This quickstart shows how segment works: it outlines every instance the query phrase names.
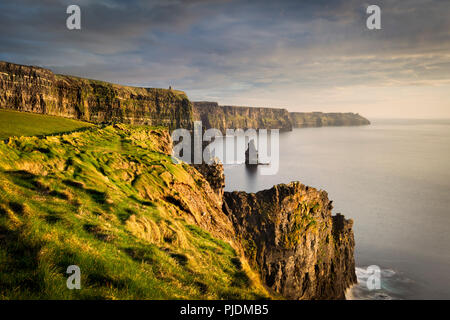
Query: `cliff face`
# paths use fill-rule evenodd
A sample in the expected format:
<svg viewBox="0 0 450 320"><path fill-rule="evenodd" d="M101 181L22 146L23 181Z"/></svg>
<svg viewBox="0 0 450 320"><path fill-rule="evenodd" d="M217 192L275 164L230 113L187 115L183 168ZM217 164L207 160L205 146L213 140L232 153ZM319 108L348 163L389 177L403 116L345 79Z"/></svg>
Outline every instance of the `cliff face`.
<svg viewBox="0 0 450 320"><path fill-rule="evenodd" d="M298 112L291 112L290 115L291 121L294 128L311 127L334 126L350 126L369 125L370 121L363 117L358 114L352 113L332 113L312 112L308 113Z"/></svg>
<svg viewBox="0 0 450 320"><path fill-rule="evenodd" d="M67 117L97 123L106 123L117 122L135 124L160 125L166 126L171 129L180 128L192 129L193 120L200 120L205 128L216 128L224 132L228 128L253 129L279 129L283 131L290 131L294 127L343 126L371 124L368 120L357 114L349 113L302 113L298 112L290 113L285 109L244 107L236 106L220 106L215 102L197 102L191 103L183 91L123 86L105 82L55 74L50 70L38 67L18 65L6 62L0 62L0 108L5 108L23 111Z"/></svg>
<svg viewBox="0 0 450 320"><path fill-rule="evenodd" d="M290 131L294 128L332 126L352 126L367 125L371 122L358 114L352 113L333 113L311 112L289 112L285 109L271 108L261 108L234 106L221 106L214 102L193 102L193 108L194 120L201 121L205 128L216 128L224 132L226 128L236 129L234 128L246 129L250 128L259 129L279 129L282 131Z"/></svg>
<svg viewBox="0 0 450 320"><path fill-rule="evenodd" d="M8 262L0 267L0 298L134 298L255 299L269 296L259 279L278 296L290 299L343 299L345 289L356 280L354 269L352 222L339 215L331 217L331 204L326 193L297 183L284 184L253 194L242 192L224 193L224 177L222 164L191 166L184 163L174 164L170 157L172 143L167 130L116 124L111 126L49 137L30 137L12 138L0 143L0 216L0 248ZM190 128L194 119L202 120L205 127L226 128L261 128L291 130L291 119L287 110L279 109L219 106L215 103L195 103L195 109L183 93L171 90L126 87L103 82L53 74L50 70L0 62L0 107L31 112L69 117L97 123L120 122ZM65 267L78 264L86 275L84 285L89 289L78 296L65 289ZM28 267L30 255L35 265Z"/></svg>
<svg viewBox="0 0 450 320"><path fill-rule="evenodd" d="M141 88L117 85L105 82L55 74L49 70L37 67L25 66L4 62L0 62L0 108L6 108L23 111L68 117L96 123L117 122L136 124L163 125L172 128L190 128L192 124L192 104L182 91L148 88Z"/></svg>
<svg viewBox="0 0 450 320"><path fill-rule="evenodd" d="M275 292L289 299L345 299L344 290L356 281L353 251L354 243L351 220L345 220L343 215L331 216L332 205L325 192L295 182L287 185L283 184L275 186L271 189L250 194L243 192L224 192L224 211L232 220L238 239L242 244L251 266L258 270L264 283Z"/></svg>
<svg viewBox="0 0 450 320"><path fill-rule="evenodd" d="M227 128L236 129L234 128L245 129L251 128L256 129L279 129L282 131L288 131L292 130L292 125L289 117L289 113L286 109L268 108L241 107L239 106L220 106L215 102L193 102L194 110L194 119L198 121L202 121L203 126L207 128L216 128L224 132Z"/></svg>
<svg viewBox="0 0 450 320"><path fill-rule="evenodd" d="M0 298L25 298L65 299L69 298L164 299L251 299L284 297L290 299L328 299L343 298L343 291L354 281L353 242L351 223L341 216L331 217L331 204L324 192L295 183L280 185L253 195L242 192L223 193L224 177L222 164L190 166L184 163L173 163L171 158L172 142L167 130L148 127L116 124L99 128L95 126L79 132L43 137L12 137L0 143L0 250L6 258L5 264L0 265ZM83 270L83 290L79 294L66 288L65 267L76 264Z"/></svg>

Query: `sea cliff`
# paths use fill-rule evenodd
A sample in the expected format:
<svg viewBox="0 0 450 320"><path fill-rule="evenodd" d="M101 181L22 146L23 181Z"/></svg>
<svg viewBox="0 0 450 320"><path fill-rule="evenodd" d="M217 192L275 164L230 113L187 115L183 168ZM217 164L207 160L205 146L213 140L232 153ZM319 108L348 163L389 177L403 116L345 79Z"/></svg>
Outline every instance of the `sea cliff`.
<svg viewBox="0 0 450 320"><path fill-rule="evenodd" d="M130 87L94 80L55 74L50 70L38 67L18 65L6 62L0 62L0 108L5 108L17 110L72 118L97 123L111 123L115 122L135 124L162 125L171 128L190 128L192 123L192 105L183 91L165 89Z"/></svg>
<svg viewBox="0 0 450 320"><path fill-rule="evenodd" d="M172 144L168 130L117 124L98 128L89 128L81 132L45 137L13 137L0 144L0 247L5 263L0 266L0 298L41 299L249 299L342 299L346 288L355 282L352 223L341 216L331 217L331 204L325 192L296 183L275 186L271 189L252 194L242 192L224 193L223 166L219 163L194 167L183 163L173 163L170 156ZM65 270L70 265L78 265L83 271L82 290L66 290Z"/></svg>
<svg viewBox="0 0 450 320"><path fill-rule="evenodd" d="M194 120L201 121L206 128L216 128L224 132L228 128L233 129L237 128L244 129L280 129L280 131L290 131L294 128L332 126L350 126L369 125L370 121L358 114L352 113L334 113L312 112L289 112L285 109L275 108L263 108L236 106L222 106L215 102L193 102L193 108Z"/></svg>
<svg viewBox="0 0 450 320"><path fill-rule="evenodd" d="M168 89L134 87L65 75L58 75L47 69L33 66L27 66L4 62L0 62L0 108L59 116L97 123L119 123L157 125L165 126L172 130L178 128L193 129L193 121L202 121L204 128L217 128L223 132L227 129L246 129L250 128L259 129L279 129L283 131L290 131L294 128L305 127L362 125L371 124L368 120L361 116L353 113L289 112L285 109L235 106L221 106L216 102L191 102L183 91Z"/></svg>
<svg viewBox="0 0 450 320"><path fill-rule="evenodd" d="M345 291L357 281L355 271L353 221L345 219L341 214L332 215L332 202L328 198L327 192L310 187L297 182L276 185L269 189L255 193L237 192L223 192L224 183L223 166L219 162L210 166L202 164L200 171L219 196L223 206L223 211L229 218L232 223L235 234L234 240L239 246L250 265L259 275L262 282L274 297L280 296L289 299L345 299Z"/></svg>
<svg viewBox="0 0 450 320"><path fill-rule="evenodd" d="M6 263L0 266L0 298L59 299L87 298L118 299L138 298L161 299L248 299L271 298L302 299L343 299L345 290L356 281L354 266L352 222L341 215L331 216L332 207L326 193L296 182L278 185L258 193L224 192L225 181L222 164L191 166L185 163L174 163L170 156L172 145L169 130L178 127L191 128L194 120L203 120L205 127L292 129L291 116L285 109L238 107L223 107L211 103L192 104L184 93L175 90L136 88L68 76L56 75L45 69L0 62L0 108L60 116L109 125L94 126L81 132L39 137L11 137L0 143L0 249ZM65 291L65 267L76 264L83 269L85 290L78 293ZM128 124L164 126L168 129L145 126L133 126Z"/></svg>
<svg viewBox="0 0 450 320"><path fill-rule="evenodd" d="M331 216L332 205L325 191L320 191L297 182L281 184L257 193L233 192L224 192L224 211L230 218L236 231L238 241L243 244L245 254L252 267L260 273L263 282L271 291L290 299L345 299L345 290L356 282L354 255L354 238L352 230L353 220L347 220L341 215Z"/></svg>
<svg viewBox="0 0 450 320"><path fill-rule="evenodd" d="M370 121L358 114L352 113L334 113L312 112L291 112L290 117L292 124L294 128L312 127L333 126L352 126L369 125Z"/></svg>
<svg viewBox="0 0 450 320"><path fill-rule="evenodd" d="M221 106L216 102L194 102L194 119L201 122L207 128L217 128L223 132L227 129L246 129L250 128L257 129L279 129L282 131L292 131L292 126L288 111L286 109L270 108L263 108L236 106Z"/></svg>
<svg viewBox="0 0 450 320"><path fill-rule="evenodd" d="M258 299L271 297L260 282L259 277L248 265L235 238L235 232L229 218L223 213L221 199L202 174L188 164L172 162L170 155L173 146L167 129L116 124L67 134L43 137L13 137L0 142L0 253L2 257L0 267L0 299ZM66 268L71 265L79 266L82 276L80 290L67 290L66 283L67 279Z"/></svg>

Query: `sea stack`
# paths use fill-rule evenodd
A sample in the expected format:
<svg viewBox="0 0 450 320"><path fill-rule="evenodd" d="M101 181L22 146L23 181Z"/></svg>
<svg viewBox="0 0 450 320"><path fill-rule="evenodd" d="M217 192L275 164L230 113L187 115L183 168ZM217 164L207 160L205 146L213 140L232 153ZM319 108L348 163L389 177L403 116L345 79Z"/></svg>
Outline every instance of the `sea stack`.
<svg viewBox="0 0 450 320"><path fill-rule="evenodd" d="M255 145L255 141L253 139L249 141L248 146L245 153L245 164L248 166L256 166L259 164L258 159L258 151Z"/></svg>

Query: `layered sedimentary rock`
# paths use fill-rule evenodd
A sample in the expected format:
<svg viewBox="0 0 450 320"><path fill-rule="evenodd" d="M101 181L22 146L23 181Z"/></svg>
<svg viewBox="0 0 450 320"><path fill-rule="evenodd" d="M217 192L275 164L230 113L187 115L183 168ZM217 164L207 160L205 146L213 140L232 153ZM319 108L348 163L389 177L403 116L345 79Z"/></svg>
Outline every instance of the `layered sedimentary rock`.
<svg viewBox="0 0 450 320"><path fill-rule="evenodd" d="M217 102L193 102L194 110L194 119L198 121L202 121L202 125L207 128L215 128L220 130L224 133L227 128L236 129L279 129L282 131L288 131L292 130L292 126L288 111L286 109L270 108L243 107L241 106L219 106Z"/></svg>
<svg viewBox="0 0 450 320"><path fill-rule="evenodd" d="M281 184L257 193L233 192L224 194L224 211L232 221L238 238L252 267L259 271L263 282L274 292L290 299L345 299L344 291L356 281L353 251L355 246L351 220L345 220L342 215L331 216L332 205L325 191L320 191L297 182L286 184Z"/></svg>
<svg viewBox="0 0 450 320"><path fill-rule="evenodd" d="M352 113L333 113L311 112L291 112L290 116L293 128L311 127L334 126L352 126L369 125L370 121L363 117L358 114Z"/></svg>
<svg viewBox="0 0 450 320"><path fill-rule="evenodd" d="M192 104L182 91L162 89L130 87L105 82L55 74L49 70L37 67L19 65L0 61L0 108L6 108L23 111L68 117L96 123L107 123L116 122L136 124L163 125L172 128L190 128L192 124Z"/></svg>
<svg viewBox="0 0 450 320"><path fill-rule="evenodd" d="M220 106L215 102L197 102L191 103L184 92L170 89L145 88L125 86L94 80L85 79L72 76L58 75L47 69L31 66L26 66L5 62L0 62L0 108L6 108L23 111L61 116L97 123L111 123L116 122L136 124L163 125L171 129L182 128L192 129L194 120L202 121L204 128L216 128L224 132L228 129L246 129L250 128L259 129L279 129L283 131L290 131L294 127L343 126L371 124L368 120L358 114L348 113L323 113L319 112L307 113L296 112L290 113L285 109L232 106Z"/></svg>
<svg viewBox="0 0 450 320"><path fill-rule="evenodd" d="M216 102L206 102L193 102L193 108L194 120L201 121L204 128L216 128L224 132L227 128L236 129L234 128L246 129L250 128L257 129L279 129L282 131L290 131L294 128L309 127L334 126L352 126L367 125L371 122L358 114L352 113L333 113L311 112L289 112L285 109L275 108L263 108L232 106L221 106Z"/></svg>

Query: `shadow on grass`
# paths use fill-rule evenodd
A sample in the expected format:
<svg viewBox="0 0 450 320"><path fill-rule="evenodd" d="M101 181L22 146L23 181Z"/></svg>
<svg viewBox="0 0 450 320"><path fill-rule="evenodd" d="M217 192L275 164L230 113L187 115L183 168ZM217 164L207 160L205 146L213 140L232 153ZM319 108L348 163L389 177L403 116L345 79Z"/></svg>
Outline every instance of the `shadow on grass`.
<svg viewBox="0 0 450 320"><path fill-rule="evenodd" d="M2 267L3 272L0 277L0 288L5 291L14 289L20 287L22 291L39 292L43 283L36 271L38 267L38 257L41 247L40 245L30 244L22 239L20 231L13 231L8 229L3 226L0 226L0 247L5 253L8 258L3 262Z"/></svg>
<svg viewBox="0 0 450 320"><path fill-rule="evenodd" d="M66 185L79 190L80 191L87 193L92 199L92 200L101 205L106 204L106 193L93 189L89 188L85 188L84 184L73 180L71 180L67 179L62 182Z"/></svg>

